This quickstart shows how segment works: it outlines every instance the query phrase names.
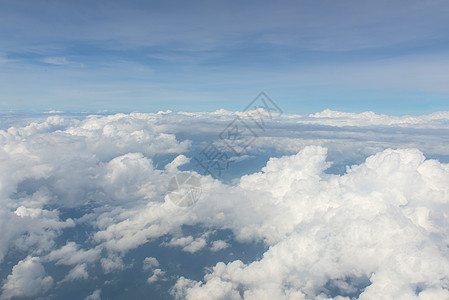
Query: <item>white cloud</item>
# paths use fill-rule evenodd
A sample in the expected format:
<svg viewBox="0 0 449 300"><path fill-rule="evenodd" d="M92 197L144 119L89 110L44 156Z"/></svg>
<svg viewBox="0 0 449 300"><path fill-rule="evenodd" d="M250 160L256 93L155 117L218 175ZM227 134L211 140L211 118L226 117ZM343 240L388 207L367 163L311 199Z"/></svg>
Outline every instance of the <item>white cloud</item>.
<svg viewBox="0 0 449 300"><path fill-rule="evenodd" d="M47 57L43 59L43 62L50 64L57 65L66 65L70 64L66 57Z"/></svg>
<svg viewBox="0 0 449 300"><path fill-rule="evenodd" d="M14 245L17 251L26 251L28 254L39 255L46 251L50 250L55 244L54 239L66 228L75 227L74 221L69 218L64 221L61 221L56 210L51 211L39 208L26 207L22 205L13 212L3 212L3 216L2 221L6 223L2 226L6 231L0 241L0 262L6 252L2 253L2 248L7 249L10 245ZM36 192L29 203L31 205L40 198L39 192ZM0 214L2 214L1 209Z"/></svg>
<svg viewBox="0 0 449 300"><path fill-rule="evenodd" d="M81 279L86 280L89 276L87 270L86 271L87 266L84 262L83 264L76 265L66 276L62 281L63 282L76 280L80 280Z"/></svg>
<svg viewBox="0 0 449 300"><path fill-rule="evenodd" d="M249 202L254 196L258 203L247 207L240 205L226 211L223 223L231 227L237 236L246 239L263 239L271 246L261 260L246 265L237 260L228 264L218 263L202 282L186 282L184 278L179 280L173 292L178 298L195 299L219 299L223 296L239 299L242 291L245 299L329 298L325 288L326 284L349 283L351 278L364 277L369 281L365 291L361 290L360 299L386 298L403 299L416 299L429 293L446 293L449 262L445 248L448 220L439 212L447 210L449 199L449 166L433 160L426 160L418 150L386 150L368 158L364 164L352 166L344 176L324 174L326 151L319 147L307 147L297 155L270 160L262 172L242 177L239 187L247 192L252 191L247 199L240 197L239 201ZM226 200L220 198L221 191L213 190L217 193L206 196L206 200L214 201L214 205ZM419 296L415 292L418 285L425 286ZM366 287L346 286L348 290ZM439 232L439 238L435 239L435 232Z"/></svg>
<svg viewBox="0 0 449 300"><path fill-rule="evenodd" d="M77 67L83 67L83 64L81 63L75 62L71 60L67 59L68 58L63 56L60 56L56 57L46 57L42 59L42 62L48 64L56 66L60 66Z"/></svg>
<svg viewBox="0 0 449 300"><path fill-rule="evenodd" d="M172 205L152 202L148 202L146 205L138 204L136 208L131 208L127 210L118 209L111 212L107 212L101 215L95 223L100 230L94 234L94 239L98 242L102 242L105 247L110 250L125 253L129 250L146 243L149 239L156 238L177 229L182 224L186 217L182 217L180 212Z"/></svg>
<svg viewBox="0 0 449 300"><path fill-rule="evenodd" d="M153 272L152 276L150 276L147 280L148 283L151 284L157 281L164 280L164 278L165 272L160 269L154 269Z"/></svg>
<svg viewBox="0 0 449 300"><path fill-rule="evenodd" d="M197 252L205 247L207 243L205 239L202 237L194 239L191 235L187 237L174 238L168 243L164 245L175 247L182 247L182 250L186 252L193 253Z"/></svg>
<svg viewBox="0 0 449 300"><path fill-rule="evenodd" d="M50 110L43 113L50 114L63 114L64 112L65 111L57 110Z"/></svg>
<svg viewBox="0 0 449 300"><path fill-rule="evenodd" d="M25 259L20 261L17 265L13 267L12 272L7 278L2 287L3 293L0 297L3 299L10 299L14 297L33 297L41 295L48 291L53 284L53 280L51 276L46 276L45 270L37 257L28 257Z"/></svg>
<svg viewBox="0 0 449 300"><path fill-rule="evenodd" d="M8 252L10 244L26 231L23 224L22 225L20 221L17 216L9 212L2 208L0 208L0 227L2 228L3 232L0 238L0 263L2 263L5 256Z"/></svg>
<svg viewBox="0 0 449 300"><path fill-rule="evenodd" d="M153 257L146 257L143 262L143 266L142 267L144 271L153 269L154 268L159 266L159 263L157 259Z"/></svg>
<svg viewBox="0 0 449 300"><path fill-rule="evenodd" d="M110 257L105 258L101 258L101 265L103 270L106 274L119 271L124 270L126 267L123 261L120 257L112 255L108 256Z"/></svg>
<svg viewBox="0 0 449 300"><path fill-rule="evenodd" d="M188 163L190 160L191 159L183 155L179 155L170 163L165 166L166 169L172 171L176 171L178 167Z"/></svg>
<svg viewBox="0 0 449 300"><path fill-rule="evenodd" d="M87 250L79 249L79 245L74 242L67 242L67 244L59 249L54 250L47 255L45 259L49 261L56 261L56 264L69 265L75 265L85 263L90 263L96 261L100 256L100 249L96 248L91 249Z"/></svg>
<svg viewBox="0 0 449 300"><path fill-rule="evenodd" d="M304 120L297 120L301 123L311 123L335 126L377 126L381 125L386 126L415 127L421 128L422 127L439 128L443 126L448 127L449 111L443 111L421 116L390 116L383 114L377 114L371 111L359 113L349 113L327 109L321 112L309 115L309 118L304 118Z"/></svg>
<svg viewBox="0 0 449 300"><path fill-rule="evenodd" d="M0 238L0 262L13 244L23 251L34 249L34 255L39 255L54 248L54 240L65 228L76 226L72 219L60 220L58 209L48 210L43 206L62 207L76 207L84 205L90 201L96 202L128 199L133 194L135 198L152 199L158 194L165 192L165 177L154 170L151 159L145 156L160 153L174 153L185 150L191 145L189 141L178 142L174 135L161 132L161 128L155 124L154 114L140 114L124 115L120 114L112 116L90 116L81 121L61 116L51 116L42 121L34 121L25 126L11 127L7 130L0 130L0 198L2 202L0 223L4 229L9 228ZM128 153L131 149L142 153Z"/></svg>
<svg viewBox="0 0 449 300"><path fill-rule="evenodd" d="M190 253L194 253L202 249L206 246L206 240L202 238L198 238L188 245L184 247L183 246L183 251L189 252Z"/></svg>
<svg viewBox="0 0 449 300"><path fill-rule="evenodd" d="M222 240L218 240L213 242L211 247L210 250L214 252L217 251L219 251L225 249L230 246L228 243Z"/></svg>
<svg viewBox="0 0 449 300"><path fill-rule="evenodd" d="M161 246L177 247L193 254L207 247L208 234L182 236L182 226L231 230L235 239L242 242L264 242L268 248L261 259L245 264L237 260L226 264L218 262L201 282L180 278L171 292L180 299L238 299L243 296L248 299L331 298L333 288L341 292L361 293L360 299L387 297L417 299L444 298L447 292L448 257L445 250L449 240L449 165L424 158L423 148L443 156L449 152L444 146L449 119L446 113L417 117L395 117L325 111L309 117L287 115L276 120L273 133L257 138L247 156L264 151L276 153L259 172L243 176L228 184L195 173L201 181L203 198L190 208L181 210L164 197L169 180L189 158L181 153L192 148L189 140L179 141L176 135L189 127L191 136L200 138L224 127L236 114L229 112L193 114L138 114L88 117L79 121L59 116L52 116L42 121L0 132L0 203L0 225L4 232L0 239L0 258L6 256L13 248L49 263L74 266L65 280L88 279L87 264L99 261L104 273L119 272L126 268L123 258L128 251L165 235L171 240ZM2 287L6 298L21 292L13 287L28 267L38 270L37 282L43 283L42 292L51 286L39 260L34 257L19 262ZM57 237L68 227L90 225L89 242L82 246L74 242L57 244ZM341 163L354 162L354 157L364 161L348 167L344 175L332 175L324 172L341 150ZM141 268L150 271L148 283L164 279L165 275L155 258L146 257ZM61 219L59 208L81 207L90 204L88 213L78 219ZM154 164L155 155L174 154L175 160L158 168ZM232 241L219 240L211 243L210 251L224 250ZM369 134L359 124L372 124ZM295 135L296 126L310 130ZM414 142L420 149L406 149ZM418 135L423 141L416 143Z"/></svg>
<svg viewBox="0 0 449 300"><path fill-rule="evenodd" d="M86 145L88 149L97 155L103 160L107 160L122 154L139 152L148 155L153 155L159 153L176 153L186 151L190 145L190 141L186 141L178 142L173 134L169 134L159 131L163 128L154 123L156 120L153 114L147 114L133 113L129 115L122 114L100 117L91 116L84 120L79 126L69 128L65 131L74 137L81 137L86 139Z"/></svg>
<svg viewBox="0 0 449 300"><path fill-rule="evenodd" d="M228 299L232 300L241 299L240 295L238 291L234 290L232 284L228 282L220 282L216 280L211 280L208 285L204 285L200 283L182 277L178 279L178 280L170 292L172 296L176 299L196 299L200 300L217 299Z"/></svg>
<svg viewBox="0 0 449 300"><path fill-rule="evenodd" d="M184 247L190 244L194 241L194 238L192 236L188 236L186 237L174 238L170 240L170 242L166 245L170 246L173 246Z"/></svg>
<svg viewBox="0 0 449 300"><path fill-rule="evenodd" d="M101 289L98 289L94 291L91 295L87 296L84 300L101 300Z"/></svg>

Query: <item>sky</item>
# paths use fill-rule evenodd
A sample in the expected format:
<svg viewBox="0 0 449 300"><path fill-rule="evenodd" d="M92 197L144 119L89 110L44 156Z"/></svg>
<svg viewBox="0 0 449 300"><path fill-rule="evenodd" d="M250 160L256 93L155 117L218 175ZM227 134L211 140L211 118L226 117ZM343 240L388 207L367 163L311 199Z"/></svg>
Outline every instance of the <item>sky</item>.
<svg viewBox="0 0 449 300"><path fill-rule="evenodd" d="M445 1L214 1L41 1L15 1L3 0L0 4L0 112L40 112L54 110L69 112L156 112L162 108L177 111L214 111L221 108L240 112L260 91L264 91L289 113L313 113L328 109L354 112L371 111L395 115L415 115L448 109L449 29L449 3Z"/></svg>
<svg viewBox="0 0 449 300"><path fill-rule="evenodd" d="M0 1L0 299L128 299L231 300L312 299L321 300L384 299L413 300L449 299L449 75L449 2L443 1L62 1Z"/></svg>

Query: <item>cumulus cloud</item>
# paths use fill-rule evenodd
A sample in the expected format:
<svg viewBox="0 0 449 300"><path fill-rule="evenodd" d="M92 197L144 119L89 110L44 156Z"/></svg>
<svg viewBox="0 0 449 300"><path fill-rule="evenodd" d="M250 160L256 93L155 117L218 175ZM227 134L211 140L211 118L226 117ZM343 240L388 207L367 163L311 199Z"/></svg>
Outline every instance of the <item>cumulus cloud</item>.
<svg viewBox="0 0 449 300"><path fill-rule="evenodd" d="M98 289L94 291L91 295L87 296L84 300L101 300L101 289Z"/></svg>
<svg viewBox="0 0 449 300"><path fill-rule="evenodd" d="M144 271L153 269L154 268L159 266L159 262L156 258L152 257L148 257L144 259L142 268L143 268Z"/></svg>
<svg viewBox="0 0 449 300"><path fill-rule="evenodd" d="M0 237L0 263L2 263L5 256L8 252L10 244L11 244L22 234L26 231L24 227L21 223L18 217L2 208L0 208L0 225L3 231L2 235Z"/></svg>
<svg viewBox="0 0 449 300"><path fill-rule="evenodd" d="M101 258L101 265L104 272L106 274L123 270L127 267L126 266L123 261L120 257L113 255L111 255L105 258Z"/></svg>
<svg viewBox="0 0 449 300"><path fill-rule="evenodd" d="M206 242L205 239L199 238L200 239L195 239L193 242L188 245L184 247L183 246L183 251L194 253L202 249L206 246Z"/></svg>
<svg viewBox="0 0 449 300"><path fill-rule="evenodd" d="M13 246L19 251L25 251L29 249L33 249L31 253L39 255L46 251L50 250L54 245L54 239L59 235L62 230L75 226L73 220L69 218L64 221L61 221L56 210L49 210L38 208L26 207L22 205L18 207L15 211L9 211L0 207L0 223L5 232L0 239L0 263L7 253L8 247ZM28 204L33 205L32 203L41 199L39 192L37 192Z"/></svg>
<svg viewBox="0 0 449 300"><path fill-rule="evenodd" d="M0 177L1 227L7 229L0 239L0 262L11 247L15 246L24 251L33 247L38 255L54 248L54 240L65 228L74 227L76 223L70 218L60 220L58 209L68 207L79 207L91 202L99 203L127 199L133 194L135 198L144 199L155 198L154 188L163 194L165 179L152 182L152 178L158 178L158 172L154 170L150 156L161 153L175 153L185 151L190 146L190 141L178 141L174 135L162 132L161 126L156 124L155 114L140 114L124 115L120 114L112 116L91 116L81 120L56 115L47 117L42 121L33 121L24 126L13 126L5 130L0 130L0 165L2 170Z"/></svg>
<svg viewBox="0 0 449 300"><path fill-rule="evenodd" d="M220 132L236 115L245 118L244 114L219 111L214 113L174 113L91 116L80 119L57 116L0 131L0 204L0 225L5 231L0 237L0 261L14 249L27 258L18 262L3 284L3 299L16 296L35 297L51 288L54 280L46 274L41 262L71 266L71 271L56 280L77 280L95 277L87 272L87 264L98 264L104 274L119 272L127 268L125 256L131 250L162 237L162 247L176 247L185 252L196 253L208 247L212 252L225 251L235 242L264 243L267 248L262 258L252 261L214 262L201 281L181 276L171 290L172 296L183 299L325 299L341 297L367 299L389 298L400 299L447 299L449 266L447 247L449 240L449 165L426 157L425 153L449 154L441 142L447 139L448 117L446 112L418 117L391 117L371 113L351 114L328 111L309 116L286 115L273 120L272 131L267 130L248 148L247 161L264 152L273 155L259 171L240 176L227 183L193 172L201 181L203 197L194 205L184 210L176 206L165 196L167 184L180 166L189 164L192 147L190 137L204 138ZM150 283L169 278L168 269L162 271L156 258L147 256L142 265ZM86 239L81 241L64 240L60 235L70 228L86 232ZM233 236L207 244L212 230L229 230ZM338 158L345 167L339 175L331 174L328 169ZM68 216L62 212L77 208L78 218ZM29 279L32 283L33 296L30 288L18 289ZM183 232L184 226L194 226L199 232ZM96 290L89 298L99 298L101 290ZM157 162L158 157L166 155L162 163Z"/></svg>
<svg viewBox="0 0 449 300"><path fill-rule="evenodd" d="M207 244L206 239L202 237L194 239L191 235L186 237L177 238L173 238L170 242L166 244L167 246L178 247L182 247L182 250L186 252L194 253L204 248Z"/></svg>
<svg viewBox="0 0 449 300"><path fill-rule="evenodd" d="M358 299L388 298L401 299L424 299L430 295L448 297L449 262L446 249L448 221L440 212L447 211L449 200L449 166L434 160L426 160L419 150L386 150L368 158L363 164L353 166L342 176L325 174L326 162L326 150L319 147L307 147L296 155L270 160L261 172L242 177L239 187L247 191L258 192L260 209L256 212L262 215L262 222L245 211L244 216L229 210L228 215L238 227L232 227L238 236L263 239L271 246L261 260L246 264L236 260L227 264L219 263L204 278L204 282L193 282L186 279L179 279L172 293L179 298L196 299L218 299L225 297L232 299L291 299L311 298L330 299L335 292L343 294L358 290ZM268 205L274 202L278 204L274 207Z"/></svg>
<svg viewBox="0 0 449 300"><path fill-rule="evenodd" d="M144 114L134 113L129 115L120 114L104 117L90 117L82 121L82 123L75 127L69 128L65 131L75 137L79 137L86 140L86 146L94 153L102 159L109 159L118 155L122 154L139 152L148 155L153 155L159 153L176 153L186 151L191 144L190 141L186 141L178 142L175 135L162 132L160 127L155 124L155 118L150 114Z"/></svg>
<svg viewBox="0 0 449 300"><path fill-rule="evenodd" d="M228 248L230 245L226 242L222 240L218 240L213 242L211 247L210 248L211 252L212 250L213 252L222 250Z"/></svg>
<svg viewBox="0 0 449 300"><path fill-rule="evenodd" d="M152 271L154 272L153 273L147 280L148 284L151 284L160 280L165 280L164 276L165 274L165 272L160 269L156 269Z"/></svg>
<svg viewBox="0 0 449 300"><path fill-rule="evenodd" d="M14 297L33 297L41 295L48 291L53 286L53 277L47 276L44 268L37 257L28 257L25 259L20 261L17 265L13 267L12 272L7 278L2 287L2 292L1 299L10 299Z"/></svg>
<svg viewBox="0 0 449 300"><path fill-rule="evenodd" d="M159 262L156 258L152 257L148 257L144 259L142 267L143 271L151 271L151 276L147 278L147 283L150 284L161 280L165 281L166 280L165 275L166 272L159 268Z"/></svg>

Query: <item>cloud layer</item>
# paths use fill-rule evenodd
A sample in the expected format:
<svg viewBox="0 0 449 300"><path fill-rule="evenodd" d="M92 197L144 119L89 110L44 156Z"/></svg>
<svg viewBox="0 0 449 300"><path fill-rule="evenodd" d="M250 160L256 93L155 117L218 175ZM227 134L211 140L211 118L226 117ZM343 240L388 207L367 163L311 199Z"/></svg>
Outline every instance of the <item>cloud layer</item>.
<svg viewBox="0 0 449 300"><path fill-rule="evenodd" d="M0 166L0 224L5 233L0 237L1 269L10 268L2 281L2 298L39 296L65 285L81 282L101 274L109 276L137 267L149 287L169 282L172 297L183 299L379 299L443 299L449 297L449 222L449 165L438 160L426 158L427 153L444 157L448 154L443 143L447 138L449 116L443 112L421 117L393 117L371 113L355 114L327 111L308 116L288 115L271 120L270 126L247 150L246 159L271 156L256 172L246 172L226 182L191 171L201 182L201 199L189 208L176 207L165 194L169 180L182 168L193 168L191 158L221 132L239 113L220 111L213 113L120 114L108 116L91 116L81 119L57 116L0 131ZM199 262L206 252L217 257L205 272L202 280L173 272L155 255L129 260L127 255L149 243L188 255ZM250 244L263 243L266 248L262 257L254 257L246 263L238 259L219 260L236 242ZM108 291L107 281L81 295L95 300ZM346 169L342 172L328 172L339 152ZM232 233L231 240L215 234L226 230ZM64 275L53 273L52 266L65 270ZM85 234L75 240L73 232ZM186 233L186 225L195 229Z"/></svg>
<svg viewBox="0 0 449 300"><path fill-rule="evenodd" d="M226 211L224 223L231 227L239 239L264 239L270 247L261 260L245 265L239 260L227 264L219 263L204 278L204 282L196 282L183 278L179 279L172 292L177 298L198 299L314 299L327 299L337 295L352 295L355 291L359 299L443 299L449 296L448 286L449 264L447 253L449 190L449 166L433 160L426 160L418 150L386 150L368 158L365 163L351 167L345 175L325 175L325 149L318 147L307 147L296 155L270 160L262 172L243 177L238 186L242 195L238 200L253 203L248 210L234 202L235 206ZM218 196L210 195L211 201ZM216 205L225 199L218 199Z"/></svg>

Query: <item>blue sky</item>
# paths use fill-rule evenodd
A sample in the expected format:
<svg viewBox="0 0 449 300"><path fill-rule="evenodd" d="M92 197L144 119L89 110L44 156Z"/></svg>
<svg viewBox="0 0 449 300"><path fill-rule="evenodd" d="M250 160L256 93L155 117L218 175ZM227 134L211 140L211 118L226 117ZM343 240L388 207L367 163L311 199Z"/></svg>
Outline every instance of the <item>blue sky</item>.
<svg viewBox="0 0 449 300"><path fill-rule="evenodd" d="M288 113L313 113L327 108L355 112L370 110L395 115L428 113L439 110L449 110L449 17L449 3L445 1L320 1L160 1L6 1L0 3L0 111L16 111L39 112L50 110L62 110L68 112L126 112L137 111L148 112L170 109L176 111L213 111L217 109L241 110L263 89Z"/></svg>

